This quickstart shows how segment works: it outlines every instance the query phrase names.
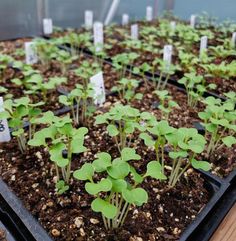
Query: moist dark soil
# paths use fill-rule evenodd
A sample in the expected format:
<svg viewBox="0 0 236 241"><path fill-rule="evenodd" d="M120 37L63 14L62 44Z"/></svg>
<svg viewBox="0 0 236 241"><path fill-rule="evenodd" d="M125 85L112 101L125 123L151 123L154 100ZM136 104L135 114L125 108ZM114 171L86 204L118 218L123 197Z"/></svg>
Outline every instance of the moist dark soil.
<svg viewBox="0 0 236 241"><path fill-rule="evenodd" d="M174 189L167 189L166 183L148 179L141 185L149 194L149 202L141 207L132 206L130 210L129 214L123 227L116 230L105 231L100 214L92 212L90 205L93 198L84 191L84 183L71 179L70 189L67 193L60 196L56 195L55 190L55 171L53 166L49 159L47 150L42 148L30 149L23 155L18 151L15 139L10 143L1 145L0 174L4 180L23 201L27 209L34 215L53 238L58 241L69 240L91 240L101 241L105 240L130 241L160 240L165 241L178 240L181 234L196 217L198 213L202 210L212 196L212 190L209 185L200 174L191 169L188 170ZM102 151L107 151L115 158L118 152L112 141L103 128L92 127L84 144L88 148L87 152L73 160L72 170L75 170L81 167L83 163L92 161L96 153ZM144 173L146 169L146 164L155 157L154 153L144 147L142 142L135 140L134 145L143 159L134 163L133 164L139 173Z"/></svg>

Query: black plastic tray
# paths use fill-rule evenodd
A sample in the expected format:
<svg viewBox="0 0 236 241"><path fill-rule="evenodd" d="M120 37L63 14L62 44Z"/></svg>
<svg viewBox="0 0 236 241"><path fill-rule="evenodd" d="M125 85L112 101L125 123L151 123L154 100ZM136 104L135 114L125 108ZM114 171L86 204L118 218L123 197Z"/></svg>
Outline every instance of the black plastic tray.
<svg viewBox="0 0 236 241"><path fill-rule="evenodd" d="M5 226L11 227L11 232L12 236L16 238L17 241L22 241L20 240L29 241L53 241L42 227L36 220L25 208L20 200L16 196L0 178L0 194L1 199L0 204L5 216L2 222L6 222Z"/></svg>
<svg viewBox="0 0 236 241"><path fill-rule="evenodd" d="M18 223L15 219L19 218L27 230L24 235L25 240L31 241L52 241L51 237L47 233L31 214L25 209L22 203L0 178L0 193L5 200L5 203L9 204L10 209L8 209L8 215L12 220L17 230L21 230ZM204 225L205 220L210 213L214 211L215 206L221 202L221 198L228 188L229 184L225 182L224 183L220 182L212 176L202 174L206 180L207 184L207 188L212 192L212 196L210 200L197 216L195 220L189 225L180 237L179 241L188 241L191 235L195 232L197 232L199 226Z"/></svg>
<svg viewBox="0 0 236 241"><path fill-rule="evenodd" d="M206 217L204 223L202 223L194 230L190 236L189 235L188 241L208 241L211 237L229 211L236 202L236 180L234 180L234 182L230 184L228 184L228 187L225 193L221 196L221 201L216 204L214 209L209 212ZM212 177L217 178L210 173L205 173L206 176L207 174L210 178ZM219 178L217 180L223 183L227 183L226 181Z"/></svg>

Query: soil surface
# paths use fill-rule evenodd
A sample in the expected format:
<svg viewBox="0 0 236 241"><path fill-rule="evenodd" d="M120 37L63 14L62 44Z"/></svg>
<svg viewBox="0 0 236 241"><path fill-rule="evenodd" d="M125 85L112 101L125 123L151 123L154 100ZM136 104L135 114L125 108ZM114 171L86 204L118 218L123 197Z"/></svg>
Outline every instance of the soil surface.
<svg viewBox="0 0 236 241"><path fill-rule="evenodd" d="M55 240L95 240L99 241L108 240L128 240L132 241L137 240L161 240L163 241L178 240L181 234L196 217L212 196L212 190L209 185L200 174L191 169L188 170L175 188L170 190L166 188L166 183L148 179L141 186L148 192L149 196L148 203L140 207L131 206L129 214L123 227L117 230L109 231L105 231L100 214L92 212L90 205L93 198L84 191L84 183L71 179L70 189L67 193L60 196L56 195L55 190L55 171L53 166L49 159L47 149L29 149L26 154L22 154L18 151L16 141L14 140L10 143L1 145L0 172L1 176L21 199L25 205L46 229ZM83 163L92 161L96 153L102 151L106 151L110 153L115 157L118 152L112 141L104 131L104 127L92 127L90 131L84 145L89 148L87 152L73 160L72 170L77 170ZM142 143L136 140L133 144L143 159L134 163L135 168L141 173L145 172L147 162L155 157L155 153L145 148ZM10 152L6 150L15 150Z"/></svg>

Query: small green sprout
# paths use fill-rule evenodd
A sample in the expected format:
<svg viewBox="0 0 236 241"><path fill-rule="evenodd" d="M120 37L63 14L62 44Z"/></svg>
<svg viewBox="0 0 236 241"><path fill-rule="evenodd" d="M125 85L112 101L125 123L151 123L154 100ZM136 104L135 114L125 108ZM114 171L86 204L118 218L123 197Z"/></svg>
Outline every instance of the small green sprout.
<svg viewBox="0 0 236 241"><path fill-rule="evenodd" d="M139 110L128 105L125 106L120 104L117 104L108 111L110 112L96 116L95 124L97 125L102 124L106 124L108 133L114 139L119 152L126 147L130 147L135 130L144 131L149 124L156 121L154 116L147 112L140 113Z"/></svg>
<svg viewBox="0 0 236 241"><path fill-rule="evenodd" d="M64 193L69 190L69 186L65 184L65 181L63 180L61 180L57 182L56 185L56 189L58 194L60 195Z"/></svg>
<svg viewBox="0 0 236 241"><path fill-rule="evenodd" d="M90 78L95 75L101 71L101 69L98 63L96 62L90 63L90 62L85 60L80 64L79 68L75 69L74 71L76 75L77 76L83 79L83 84L84 88L88 88L87 87L89 83Z"/></svg>
<svg viewBox="0 0 236 241"><path fill-rule="evenodd" d="M43 146L49 149L50 159L55 165L57 180L59 182L61 175L66 184L69 184L71 173L72 154L79 154L84 152L88 149L84 145L84 140L85 136L88 132L88 128L82 127L77 129L72 127L72 120L68 116L62 117L57 117L50 111L43 113L43 115L35 120L35 123L47 125L48 126L39 131L35 133L33 138L28 143L29 145L34 146ZM63 154L63 151L68 151L65 158ZM65 189L66 187L62 188Z"/></svg>
<svg viewBox="0 0 236 241"><path fill-rule="evenodd" d="M125 53L119 54L113 57L112 59L113 65L115 68L119 73L119 79L121 79L125 77L125 74L128 68L129 67L133 65L135 60L139 57L139 55L133 52L129 53Z"/></svg>
<svg viewBox="0 0 236 241"><path fill-rule="evenodd" d="M201 169L207 171L210 169L210 163L203 161L196 161L196 155L202 153L204 150L206 141L204 137L198 133L196 129L192 128L182 128L176 129L170 126L167 121L160 121L155 125L151 128L147 128L148 133L145 132L140 134L140 138L144 140L145 145L149 147L154 147L158 163L161 163L161 170L164 175L165 173L164 166L165 168L166 159L164 153L164 148L167 144L170 149L169 156L172 161L172 166L170 175L168 177L168 183L169 187L173 188L177 183L186 170L191 166L197 169Z"/></svg>
<svg viewBox="0 0 236 241"><path fill-rule="evenodd" d="M161 168L159 163L155 161L149 162L147 166L147 170L145 174L139 174L129 162L139 160L142 158L131 148L124 148L121 153L121 156L113 160L109 154L104 152L97 154L97 159L92 164L88 163L84 164L81 169L74 172L74 177L81 181L86 181L85 186L85 190L91 195L96 198L92 201L91 207L94 212L98 212L102 214L104 225L107 230L121 227L124 223L131 207L131 205L141 206L148 201L148 193L143 188L139 187L146 177L164 180L166 177L161 172ZM94 178L98 174L103 174L103 178L95 183Z"/></svg>
<svg viewBox="0 0 236 241"><path fill-rule="evenodd" d="M148 87L148 82L147 84L148 78L147 80L146 73L149 72L150 72L151 68L151 66L147 63L146 62L144 63L139 67L134 67L133 69L133 73L136 74L141 74L142 78L144 81L146 88Z"/></svg>
<svg viewBox="0 0 236 241"><path fill-rule="evenodd" d="M216 86L215 84L211 84L207 85L205 80L203 76L202 75L198 75L194 72L190 72L192 73L186 73L183 78L182 78L177 82L184 85L187 93L187 101L189 106L193 108L196 107L197 103L201 100L204 93L208 90L212 90L216 88Z"/></svg>
<svg viewBox="0 0 236 241"><path fill-rule="evenodd" d="M160 105L158 107L161 111L162 115L162 119L164 119L168 121L169 117L169 115L171 112L173 108L179 108L179 106L176 102L172 100L172 96L170 96L167 90L162 90L164 91L154 91L154 95L155 94L159 97L160 101Z"/></svg>
<svg viewBox="0 0 236 241"><path fill-rule="evenodd" d="M47 80L49 81L44 81L41 75L33 75L31 79L30 77L27 81L28 86L28 90L24 92L27 94L33 94L34 96L37 95L41 94L42 96L43 101L46 103L48 98L48 92L54 90L55 90L55 88L59 86L63 83L66 83L67 81L68 80L64 77L51 77Z"/></svg>
<svg viewBox="0 0 236 241"><path fill-rule="evenodd" d="M59 102L65 105L66 106L70 106L72 113L73 119L76 125L79 125L81 122L85 127L88 123L88 119L96 109L94 104L93 103L94 90L92 85L90 84L87 85L85 89L81 84L77 84L75 89L72 90L67 96L63 95L59 96ZM74 106L76 103L76 107Z"/></svg>
<svg viewBox="0 0 236 241"><path fill-rule="evenodd" d="M235 101L236 103L235 97L235 93L231 92L225 95L231 97L227 101L223 102L219 99L212 97L207 97L203 102L206 106L204 112L199 112L199 117L203 120L203 124L206 130L206 137L208 136L210 137L210 141L207 147L207 153L208 155L212 154L215 150L220 149L224 145L230 147L236 143L235 133L236 129L236 120Z"/></svg>
<svg viewBox="0 0 236 241"><path fill-rule="evenodd" d="M139 93L135 94L135 90L139 85L140 81L139 81L135 79L122 78L119 82L118 80L118 85L113 87L111 90L112 91L118 91L120 99L126 100L128 104L129 103L135 99L141 100L143 96L141 93Z"/></svg>
<svg viewBox="0 0 236 241"><path fill-rule="evenodd" d="M179 71L179 66L171 64L166 63L166 61L164 61L161 59L156 59L153 61L153 65L158 65L158 69L160 73L159 77L156 81L156 79L153 80L156 82L156 89L159 90L163 90L165 89L169 79L171 75L173 75L178 69ZM162 83L162 80L165 75L165 79Z"/></svg>
<svg viewBox="0 0 236 241"><path fill-rule="evenodd" d="M42 106L45 102L40 102L35 104L31 103L31 100L27 97L23 97L18 99L13 100L9 99L5 101L4 102L4 107L5 111L1 112L0 115L0 119L8 119L9 121L9 125L13 130L12 135L16 137L18 142L19 150L20 148L21 154L25 152L27 148L27 137L30 141L35 131L36 126L34 122L35 118L36 118L40 115L41 111L38 107ZM29 127L28 138L26 135L26 131L24 128L25 121L29 121Z"/></svg>

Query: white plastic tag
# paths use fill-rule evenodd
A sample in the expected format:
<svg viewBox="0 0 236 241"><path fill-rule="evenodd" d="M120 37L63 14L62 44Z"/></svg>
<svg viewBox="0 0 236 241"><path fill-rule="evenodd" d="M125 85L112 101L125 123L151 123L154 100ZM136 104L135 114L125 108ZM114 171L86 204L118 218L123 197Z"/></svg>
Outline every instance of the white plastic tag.
<svg viewBox="0 0 236 241"><path fill-rule="evenodd" d="M175 30L176 26L176 22L175 21L171 21L170 24L172 30Z"/></svg>
<svg viewBox="0 0 236 241"><path fill-rule="evenodd" d="M43 30L45 35L48 35L53 33L53 24L52 19L48 18L44 18L46 19L43 19Z"/></svg>
<svg viewBox="0 0 236 241"><path fill-rule="evenodd" d="M85 13L85 17L84 15L85 19L85 28L87 29L91 29L93 25L93 11L89 10L86 10Z"/></svg>
<svg viewBox="0 0 236 241"><path fill-rule="evenodd" d="M93 86L95 93L94 98L94 102L96 105L100 105L100 106L106 101L105 90L103 74L103 72L102 71L97 74L93 76L90 78L90 82Z"/></svg>
<svg viewBox="0 0 236 241"><path fill-rule="evenodd" d="M36 51L34 47L34 43L32 42L25 42L25 55L26 64L34 64L38 62L38 59Z"/></svg>
<svg viewBox="0 0 236 241"><path fill-rule="evenodd" d="M147 6L146 11L146 20L148 21L152 21L153 19L153 8L151 6Z"/></svg>
<svg viewBox="0 0 236 241"><path fill-rule="evenodd" d="M8 123L6 119L2 119L2 121L0 118L0 142L9 142L11 139L10 131L9 130ZM4 111L3 102L3 97L0 97L0 112L3 112Z"/></svg>
<svg viewBox="0 0 236 241"><path fill-rule="evenodd" d="M171 45L165 45L163 51L163 61L165 62L166 66L166 70L169 70L172 60L172 58L173 46Z"/></svg>
<svg viewBox="0 0 236 241"><path fill-rule="evenodd" d="M233 32L232 37L232 43L233 47L236 47L236 32Z"/></svg>
<svg viewBox="0 0 236 241"><path fill-rule="evenodd" d="M138 31L138 24L134 24L132 25L131 26L131 38L134 40L138 40L138 34L139 36Z"/></svg>
<svg viewBox="0 0 236 241"><path fill-rule="evenodd" d="M207 44L208 40L207 36L203 36L201 37L200 46L200 55L206 48L207 50Z"/></svg>
<svg viewBox="0 0 236 241"><path fill-rule="evenodd" d="M190 26L194 28L195 28L196 20L196 15L191 15L190 20Z"/></svg>
<svg viewBox="0 0 236 241"><path fill-rule="evenodd" d="M129 15L127 14L123 14L122 17L122 25L124 26L128 24L129 22Z"/></svg>
<svg viewBox="0 0 236 241"><path fill-rule="evenodd" d="M96 52L98 52L102 50L104 42L103 29L103 24L100 22L95 22L93 26L94 42L95 48L96 46Z"/></svg>

